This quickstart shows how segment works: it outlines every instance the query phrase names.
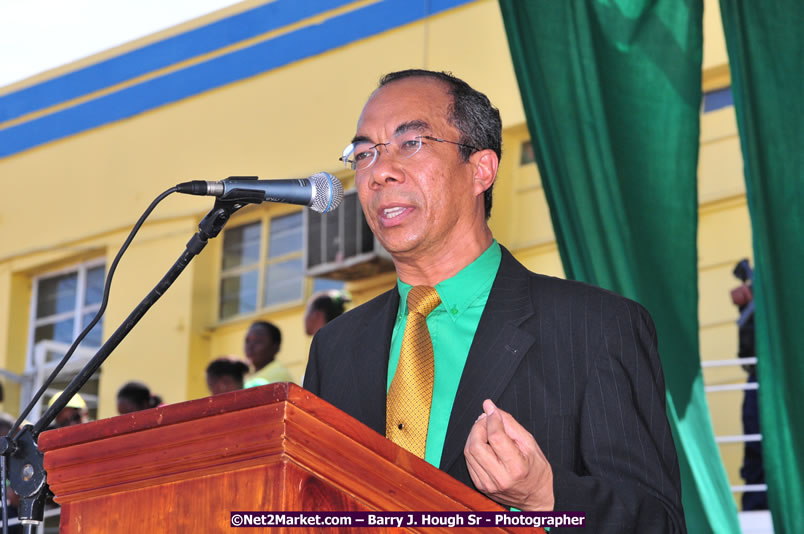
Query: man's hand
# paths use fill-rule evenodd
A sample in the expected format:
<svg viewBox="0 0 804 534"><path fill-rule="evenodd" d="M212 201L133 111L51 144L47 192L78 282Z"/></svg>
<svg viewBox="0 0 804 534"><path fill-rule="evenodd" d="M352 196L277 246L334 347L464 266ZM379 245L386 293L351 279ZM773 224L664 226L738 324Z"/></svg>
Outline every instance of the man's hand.
<svg viewBox="0 0 804 534"><path fill-rule="evenodd" d="M505 505L518 508L524 511L550 511L554 510L553 478L552 469L542 451L531 434L508 413L496 407L492 401L487 399L483 404L484 411L473 426L466 443L464 451L469 472L476 487L490 498Z"/></svg>

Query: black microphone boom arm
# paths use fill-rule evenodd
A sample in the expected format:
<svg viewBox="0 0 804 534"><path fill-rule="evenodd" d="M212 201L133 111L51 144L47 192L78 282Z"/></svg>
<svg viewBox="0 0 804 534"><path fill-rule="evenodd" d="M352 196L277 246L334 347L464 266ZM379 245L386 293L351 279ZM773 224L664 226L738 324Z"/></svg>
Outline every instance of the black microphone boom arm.
<svg viewBox="0 0 804 534"><path fill-rule="evenodd" d="M27 526L42 522L46 490L46 475L43 465L43 457L36 442L38 436L50 424L69 401L84 385L157 300L165 293L194 257L201 252L209 240L218 235L232 214L250 202L262 202L253 198L249 200L247 191L242 200L216 200L214 207L199 224L199 230L188 242L185 250L159 282L135 308L34 425L27 425L14 436L0 437L0 454L8 458L8 472L12 488L20 495L19 520Z"/></svg>

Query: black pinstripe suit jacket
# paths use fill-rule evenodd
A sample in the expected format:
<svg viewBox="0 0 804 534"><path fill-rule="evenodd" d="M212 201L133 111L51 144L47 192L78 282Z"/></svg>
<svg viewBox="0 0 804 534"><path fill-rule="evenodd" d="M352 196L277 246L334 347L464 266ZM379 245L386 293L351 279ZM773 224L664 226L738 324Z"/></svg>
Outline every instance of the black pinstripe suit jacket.
<svg viewBox="0 0 804 534"><path fill-rule="evenodd" d="M587 519L585 532L685 532L678 463L665 409L665 386L657 351L656 332L648 312L639 304L593 286L530 273L503 247L501 264L475 335L455 399L439 468L473 488L463 455L464 444L486 397L511 414L533 435L553 468L556 511L585 511ZM384 435L386 383L391 336L399 301L396 288L332 321L314 337L303 386Z"/></svg>

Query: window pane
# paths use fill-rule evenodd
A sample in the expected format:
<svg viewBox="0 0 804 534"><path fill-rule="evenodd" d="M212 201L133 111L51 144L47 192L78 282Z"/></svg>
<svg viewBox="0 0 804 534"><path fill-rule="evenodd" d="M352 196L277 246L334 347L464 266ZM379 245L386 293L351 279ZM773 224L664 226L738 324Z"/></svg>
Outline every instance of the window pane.
<svg viewBox="0 0 804 534"><path fill-rule="evenodd" d="M521 152L520 165L523 166L535 162L535 155L534 150L532 144L530 140L523 142L521 146Z"/></svg>
<svg viewBox="0 0 804 534"><path fill-rule="evenodd" d="M220 318L226 318L241 314L251 313L257 310L257 271L255 270L236 276L224 277L221 282L221 291Z"/></svg>
<svg viewBox="0 0 804 534"><path fill-rule="evenodd" d="M293 213L281 216L275 217L271 219L271 227L272 233L277 232L283 232L291 230L298 230L302 223L302 211L298 211Z"/></svg>
<svg viewBox="0 0 804 534"><path fill-rule="evenodd" d="M273 258L296 252L301 251L303 238L302 227L302 212L297 212L292 214L280 217L272 218L270 224L269 247L269 258Z"/></svg>
<svg viewBox="0 0 804 534"><path fill-rule="evenodd" d="M317 266L321 263L321 248L322 230L324 222L324 215L310 211L307 220L308 226L307 263L306 268Z"/></svg>
<svg viewBox="0 0 804 534"><path fill-rule="evenodd" d="M98 322L87 335L82 342L82 346L87 346L100 347L102 343L103 317ZM86 327L92 320L96 312L93 312L84 314L82 324L82 329Z"/></svg>
<svg viewBox="0 0 804 534"><path fill-rule="evenodd" d="M74 310L76 305L75 301L77 282L77 273L71 273L38 280L38 289L36 317L40 318Z"/></svg>
<svg viewBox="0 0 804 534"><path fill-rule="evenodd" d="M71 344L73 340L73 319L69 318L53 323L39 326L35 329L34 336L34 344L44 340L51 340Z"/></svg>
<svg viewBox="0 0 804 534"><path fill-rule="evenodd" d="M105 270L103 265L101 265L87 270L86 279L86 292L84 301L84 305L98 304L102 300L104 281Z"/></svg>
<svg viewBox="0 0 804 534"><path fill-rule="evenodd" d="M314 278L313 291L314 292L334 290L339 290L344 288L346 282L339 280L334 280L323 278Z"/></svg>
<svg viewBox="0 0 804 534"><path fill-rule="evenodd" d="M324 218L326 241L325 246L326 246L324 262L330 263L343 258L340 230L340 219L343 213L339 212ZM354 194L344 198L344 203L348 203L350 198L354 197Z"/></svg>
<svg viewBox="0 0 804 534"><path fill-rule="evenodd" d="M344 220L344 234L342 237L343 256L348 258L356 255L358 246L356 242L357 238L357 226L359 222L357 211L361 209L357 199L357 195L350 195L348 199L341 208L343 209L342 216Z"/></svg>
<svg viewBox="0 0 804 534"><path fill-rule="evenodd" d="M255 223L238 227L224 231L223 257L222 266L224 270L232 268L255 263L259 260L260 248L261 222Z"/></svg>
<svg viewBox="0 0 804 534"><path fill-rule="evenodd" d="M265 275L264 306L269 306L281 303L297 301L302 298L303 288L303 271L301 258L296 258L267 266Z"/></svg>
<svg viewBox="0 0 804 534"><path fill-rule="evenodd" d="M63 358L66 353L66 350L57 350L54 348L50 348L45 351L45 356L44 360L46 363L59 362Z"/></svg>

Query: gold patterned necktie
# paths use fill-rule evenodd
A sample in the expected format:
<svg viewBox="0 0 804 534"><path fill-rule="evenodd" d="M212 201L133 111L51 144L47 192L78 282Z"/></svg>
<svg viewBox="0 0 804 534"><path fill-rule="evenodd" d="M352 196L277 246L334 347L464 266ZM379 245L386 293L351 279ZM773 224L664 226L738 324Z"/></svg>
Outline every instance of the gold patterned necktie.
<svg viewBox="0 0 804 534"><path fill-rule="evenodd" d="M434 360L432 343L426 321L427 315L442 302L434 287L424 286L415 286L410 291L407 298L408 314L397 368L387 395L386 437L417 456L424 459L432 398L434 378Z"/></svg>

